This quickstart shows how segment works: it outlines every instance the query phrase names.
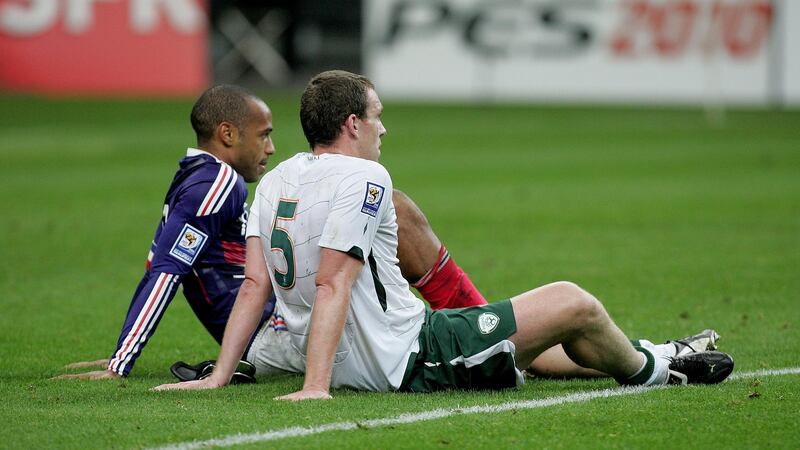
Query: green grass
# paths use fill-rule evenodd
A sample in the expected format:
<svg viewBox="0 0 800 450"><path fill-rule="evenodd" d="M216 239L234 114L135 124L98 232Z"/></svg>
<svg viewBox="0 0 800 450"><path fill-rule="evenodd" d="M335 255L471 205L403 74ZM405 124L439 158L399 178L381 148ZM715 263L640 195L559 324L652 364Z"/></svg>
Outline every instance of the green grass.
<svg viewBox="0 0 800 450"><path fill-rule="evenodd" d="M415 198L453 255L488 298L501 299L559 278L575 281L598 296L628 335L661 341L713 326L723 335L722 348L733 354L739 371L800 366L800 111L729 111L723 124L710 126L699 109L588 108L418 105L387 102L382 162L393 175L394 185ZM299 387L303 379L295 377L202 393L152 393L147 389L171 379L167 369L177 359L194 361L216 356L217 350L179 293L128 381L49 381L69 362L106 357L112 350L131 295L141 275L147 251L176 162L194 140L187 119L191 101L147 101L55 100L0 96L0 306L0 427L2 448L136 448L297 426L391 417L405 413L537 399L615 386L611 381L532 381L519 389L500 392L451 392L429 395L375 394L335 391L333 401L287 404L270 399ZM459 415L423 423L329 433L269 443L284 448L499 448L793 447L799 442L800 376L788 376L732 381L719 386L679 388L541 409L477 415ZM297 119L295 95L267 96L275 114L277 153L270 165L306 148Z"/></svg>

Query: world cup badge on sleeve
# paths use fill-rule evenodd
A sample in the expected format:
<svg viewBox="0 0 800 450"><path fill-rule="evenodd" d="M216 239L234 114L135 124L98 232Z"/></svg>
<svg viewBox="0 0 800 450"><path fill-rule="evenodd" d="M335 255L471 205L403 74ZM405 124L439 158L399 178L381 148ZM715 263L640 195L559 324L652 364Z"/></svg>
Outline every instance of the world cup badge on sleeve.
<svg viewBox="0 0 800 450"><path fill-rule="evenodd" d="M376 218L384 193L384 187L367 181L367 187L365 196L361 211L363 213Z"/></svg>
<svg viewBox="0 0 800 450"><path fill-rule="evenodd" d="M199 253L208 237L206 234L186 223L172 247L169 254L188 265L192 265Z"/></svg>

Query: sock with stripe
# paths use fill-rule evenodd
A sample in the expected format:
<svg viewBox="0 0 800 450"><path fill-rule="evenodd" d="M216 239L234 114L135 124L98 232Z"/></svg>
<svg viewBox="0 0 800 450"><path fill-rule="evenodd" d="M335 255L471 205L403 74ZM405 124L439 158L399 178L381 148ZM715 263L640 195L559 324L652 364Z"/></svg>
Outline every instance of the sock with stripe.
<svg viewBox="0 0 800 450"><path fill-rule="evenodd" d="M639 370L632 375L626 378L617 378L618 382L623 385L642 385L646 386L666 384L669 377L669 367L667 359L654 355L651 351L644 347L638 346L633 347L642 355L643 362Z"/></svg>
<svg viewBox="0 0 800 450"><path fill-rule="evenodd" d="M488 303L477 289L463 270L450 256L443 244L439 251L439 257L431 269L418 281L411 285L416 288L433 309L453 308L484 305Z"/></svg>

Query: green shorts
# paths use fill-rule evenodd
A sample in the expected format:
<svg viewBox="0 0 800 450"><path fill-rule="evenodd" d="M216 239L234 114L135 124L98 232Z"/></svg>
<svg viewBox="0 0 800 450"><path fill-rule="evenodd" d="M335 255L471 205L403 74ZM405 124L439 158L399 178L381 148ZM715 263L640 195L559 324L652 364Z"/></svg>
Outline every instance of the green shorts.
<svg viewBox="0 0 800 450"><path fill-rule="evenodd" d="M514 346L507 338L516 332L516 324L510 299L488 305L456 309L428 310L419 337L420 353L412 353L399 391L428 392L446 389L499 389L518 386L524 382L521 372L515 367Z"/></svg>

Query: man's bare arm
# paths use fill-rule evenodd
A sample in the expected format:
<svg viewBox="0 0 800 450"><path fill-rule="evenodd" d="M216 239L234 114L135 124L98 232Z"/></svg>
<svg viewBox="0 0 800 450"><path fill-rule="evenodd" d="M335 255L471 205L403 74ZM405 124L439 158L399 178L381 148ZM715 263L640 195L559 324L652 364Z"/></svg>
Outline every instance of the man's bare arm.
<svg viewBox="0 0 800 450"><path fill-rule="evenodd" d="M240 360L249 341L259 324L267 299L272 293L272 287L262 249L261 239L257 237L247 238L245 278L241 286L225 330L219 356L212 375L206 379L193 381L160 385L152 389L157 391L166 390L178 390L209 389L221 387L228 384L237 364Z"/></svg>
<svg viewBox="0 0 800 450"><path fill-rule="evenodd" d="M316 296L312 312L307 352L306 373L302 390L275 399L295 401L311 399L331 399L329 392L334 355L342 334L347 316L352 286L363 267L363 262L343 252L322 247L319 270L316 279Z"/></svg>
<svg viewBox="0 0 800 450"><path fill-rule="evenodd" d="M73 369L94 368L104 368L104 370L99 370L74 374L65 374L51 378L52 380L65 379L89 379L93 380L106 379L116 379L121 377L117 374L107 369L109 361L108 359L98 359L100 360L78 362L65 365L64 368L69 370Z"/></svg>
<svg viewBox="0 0 800 450"><path fill-rule="evenodd" d="M103 370L99 370L79 373L71 374L66 374L53 377L51 380L76 379L94 380L111 379L117 379L122 377L118 374L107 369Z"/></svg>
<svg viewBox="0 0 800 450"><path fill-rule="evenodd" d="M94 368L104 368L108 367L109 359L100 359L92 361L85 361L68 364L64 366L64 369L71 369Z"/></svg>

